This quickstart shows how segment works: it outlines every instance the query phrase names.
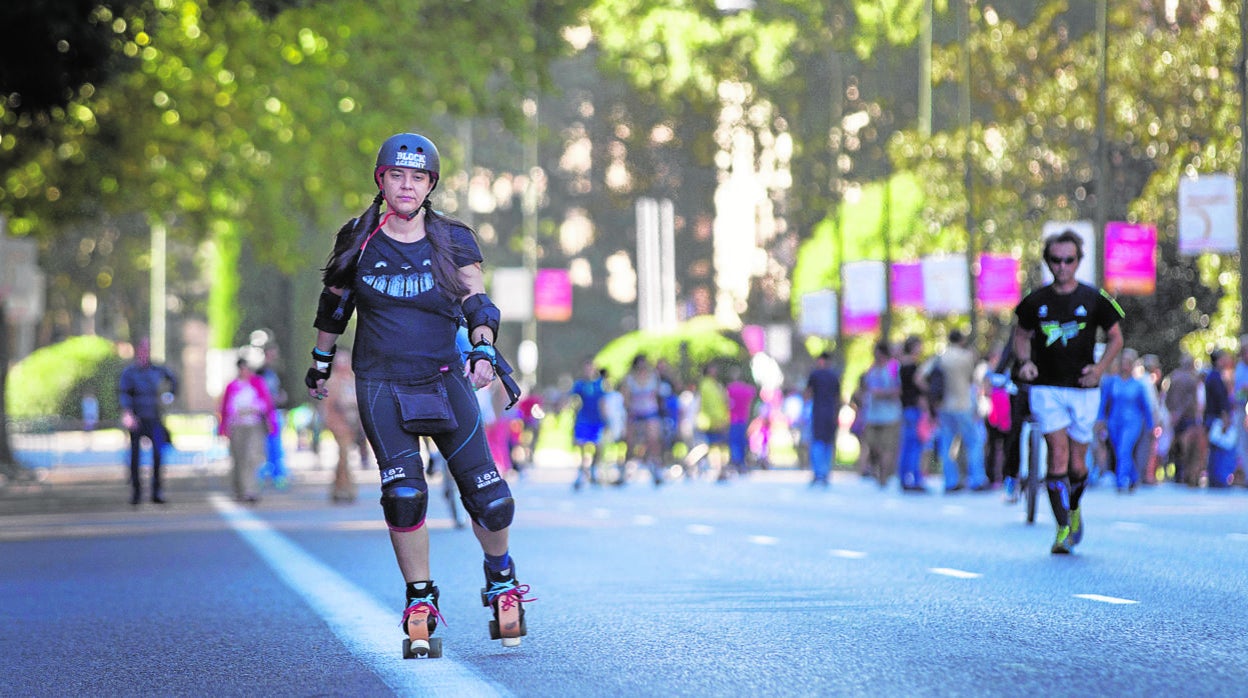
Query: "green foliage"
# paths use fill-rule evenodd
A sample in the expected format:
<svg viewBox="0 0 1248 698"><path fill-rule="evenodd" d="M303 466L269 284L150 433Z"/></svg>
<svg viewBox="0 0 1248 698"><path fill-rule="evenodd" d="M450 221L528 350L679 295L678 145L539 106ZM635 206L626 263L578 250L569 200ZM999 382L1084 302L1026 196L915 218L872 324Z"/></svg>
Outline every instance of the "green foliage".
<svg viewBox="0 0 1248 698"><path fill-rule="evenodd" d="M684 374L690 374L709 362L717 360L742 361L746 358L744 347L737 341L725 335L722 327L711 317L701 316L685 322L670 332L636 331L621 336L607 343L594 358L595 364L607 370L612 378L618 380L627 373L635 356L643 354L653 362L664 360Z"/></svg>
<svg viewBox="0 0 1248 698"><path fill-rule="evenodd" d="M79 336L36 350L16 365L9 374L6 395L8 416L16 418L37 418L58 417L81 418L81 398L92 393L99 401L101 422L116 420L119 416L117 389L120 374L127 362L119 357L113 343L96 336Z"/></svg>

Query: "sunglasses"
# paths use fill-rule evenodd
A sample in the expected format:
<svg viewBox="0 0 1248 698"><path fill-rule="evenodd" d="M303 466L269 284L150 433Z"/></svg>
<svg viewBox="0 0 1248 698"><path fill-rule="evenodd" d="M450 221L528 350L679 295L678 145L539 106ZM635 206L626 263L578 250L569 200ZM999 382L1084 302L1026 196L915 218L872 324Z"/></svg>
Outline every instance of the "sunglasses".
<svg viewBox="0 0 1248 698"><path fill-rule="evenodd" d="M1050 265L1074 265L1078 260L1078 258L1073 256L1067 257L1056 257L1050 256L1045 258Z"/></svg>

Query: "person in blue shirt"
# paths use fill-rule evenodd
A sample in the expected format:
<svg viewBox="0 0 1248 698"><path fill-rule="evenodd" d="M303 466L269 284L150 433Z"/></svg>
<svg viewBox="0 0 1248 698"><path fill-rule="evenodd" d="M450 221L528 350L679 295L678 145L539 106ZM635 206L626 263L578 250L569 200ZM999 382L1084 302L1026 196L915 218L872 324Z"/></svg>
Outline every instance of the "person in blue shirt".
<svg viewBox="0 0 1248 698"><path fill-rule="evenodd" d="M1124 347L1118 360L1119 368L1116 374L1105 377L1101 382L1101 404L1098 420L1105 423L1111 448L1114 455L1117 488L1120 493L1134 490L1139 481L1142 465L1136 462L1136 447L1146 428L1151 430L1154 425L1154 416L1145 391L1145 386L1133 374L1139 354L1133 349Z"/></svg>
<svg viewBox="0 0 1248 698"><path fill-rule="evenodd" d="M169 435L163 421L163 407L172 402L178 388L177 378L166 366L152 363L150 339L144 337L135 344L134 362L122 370L119 380L119 398L122 425L130 436L130 462L131 506L138 506L142 498L140 472L142 440L146 438L150 444L152 453L151 502L165 505L162 477L162 448L169 443Z"/></svg>
<svg viewBox="0 0 1248 698"><path fill-rule="evenodd" d="M587 482L594 485L600 484L597 469L601 459L601 443L604 424L602 412L602 399L605 393L604 377L602 372L590 359L584 363L583 377L575 381L569 393L569 397L575 397L578 401L573 428L573 443L579 454L578 472L573 485L573 490L579 490Z"/></svg>

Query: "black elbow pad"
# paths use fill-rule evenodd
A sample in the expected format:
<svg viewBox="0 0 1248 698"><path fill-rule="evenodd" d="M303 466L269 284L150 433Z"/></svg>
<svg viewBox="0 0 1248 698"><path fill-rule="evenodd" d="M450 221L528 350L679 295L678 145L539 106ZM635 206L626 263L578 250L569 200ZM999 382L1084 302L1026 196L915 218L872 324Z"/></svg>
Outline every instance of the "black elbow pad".
<svg viewBox="0 0 1248 698"><path fill-rule="evenodd" d="M317 330L340 335L344 333L355 308L355 303L350 290L344 290L341 296L332 292L328 288L324 288L320 296L314 326Z"/></svg>
<svg viewBox="0 0 1248 698"><path fill-rule="evenodd" d="M470 335L478 327L484 326L489 328L493 334L493 338L497 341L501 312L484 292L467 297L462 303L462 310L469 329Z"/></svg>

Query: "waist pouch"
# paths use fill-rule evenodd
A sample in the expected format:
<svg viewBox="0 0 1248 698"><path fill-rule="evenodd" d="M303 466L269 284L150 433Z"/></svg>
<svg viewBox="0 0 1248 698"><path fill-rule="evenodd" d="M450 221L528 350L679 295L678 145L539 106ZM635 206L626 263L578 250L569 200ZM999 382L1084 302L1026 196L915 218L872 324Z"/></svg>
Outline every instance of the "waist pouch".
<svg viewBox="0 0 1248 698"><path fill-rule="evenodd" d="M410 433L422 435L444 434L454 431L458 426L441 373L433 377L414 384L391 383L392 392L399 406L403 429Z"/></svg>

